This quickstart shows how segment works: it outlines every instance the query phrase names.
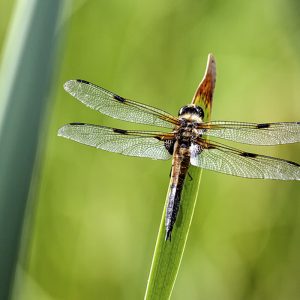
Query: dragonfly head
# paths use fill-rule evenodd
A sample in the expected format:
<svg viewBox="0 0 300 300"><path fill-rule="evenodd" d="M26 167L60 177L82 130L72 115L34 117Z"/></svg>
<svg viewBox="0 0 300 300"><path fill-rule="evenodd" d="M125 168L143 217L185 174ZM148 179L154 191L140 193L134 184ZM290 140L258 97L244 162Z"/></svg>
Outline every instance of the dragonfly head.
<svg viewBox="0 0 300 300"><path fill-rule="evenodd" d="M203 109L199 106L192 104L184 106L179 110L178 115L179 117L187 120L194 121L194 120L199 122L199 121L201 122L204 116L204 114Z"/></svg>

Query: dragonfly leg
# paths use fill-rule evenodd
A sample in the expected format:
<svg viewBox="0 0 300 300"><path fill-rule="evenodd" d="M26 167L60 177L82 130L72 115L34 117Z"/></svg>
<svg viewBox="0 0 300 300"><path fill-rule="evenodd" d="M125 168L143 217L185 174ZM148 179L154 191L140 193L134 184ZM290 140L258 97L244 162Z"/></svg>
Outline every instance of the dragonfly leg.
<svg viewBox="0 0 300 300"><path fill-rule="evenodd" d="M174 165L172 164L169 175L169 177L171 177L173 168Z"/></svg>

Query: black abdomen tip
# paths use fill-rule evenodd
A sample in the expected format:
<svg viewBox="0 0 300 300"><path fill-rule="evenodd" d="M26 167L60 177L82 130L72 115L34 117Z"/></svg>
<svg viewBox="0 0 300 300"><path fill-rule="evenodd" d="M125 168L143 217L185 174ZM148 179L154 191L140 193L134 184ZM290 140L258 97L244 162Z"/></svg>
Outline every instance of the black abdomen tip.
<svg viewBox="0 0 300 300"><path fill-rule="evenodd" d="M167 230L166 234L165 241L169 240L171 243L171 237L172 229L168 229L170 230Z"/></svg>

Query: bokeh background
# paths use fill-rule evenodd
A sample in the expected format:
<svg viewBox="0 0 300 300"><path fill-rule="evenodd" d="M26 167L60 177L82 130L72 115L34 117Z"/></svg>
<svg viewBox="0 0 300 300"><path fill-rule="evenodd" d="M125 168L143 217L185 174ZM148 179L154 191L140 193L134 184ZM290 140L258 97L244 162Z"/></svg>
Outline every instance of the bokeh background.
<svg viewBox="0 0 300 300"><path fill-rule="evenodd" d="M300 121L300 3L295 0L231 1L211 0L140 1L136 0L92 1L71 1L57 30L62 32L55 71L53 75L51 96L44 122L28 205L14 290L14 299L142 299L144 293L169 180L170 162L127 157L98 150L57 137L58 128L68 122L79 121L129 129L143 127L111 119L89 109L63 91L63 83L69 79L81 78L95 83L119 94L176 114L179 108L190 101L205 69L207 54L213 52L217 62L217 82L211 119L257 122ZM250 180L204 171L197 206L186 249L173 294L172 299L221 299L225 300L246 299L300 299L300 187L298 182ZM241 145L241 149L300 162L300 144L274 147L260 147ZM16 2L0 0L0 45L3 49Z"/></svg>

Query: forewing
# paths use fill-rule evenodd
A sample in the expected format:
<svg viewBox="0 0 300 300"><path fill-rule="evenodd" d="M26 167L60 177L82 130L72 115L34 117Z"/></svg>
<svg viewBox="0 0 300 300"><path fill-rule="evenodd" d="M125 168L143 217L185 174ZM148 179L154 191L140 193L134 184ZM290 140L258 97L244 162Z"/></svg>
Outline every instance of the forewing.
<svg viewBox="0 0 300 300"><path fill-rule="evenodd" d="M73 96L87 106L102 113L111 117L131 122L157 126L168 128L172 128L178 124L178 119L175 117L159 109L130 100L124 98L102 88L84 80L69 80L64 85L64 89Z"/></svg>
<svg viewBox="0 0 300 300"><path fill-rule="evenodd" d="M300 165L293 162L271 157L245 152L217 143L208 142L202 140L197 143L192 145L191 158L191 164L195 166L219 172L242 177L267 179L290 180L300 180Z"/></svg>
<svg viewBox="0 0 300 300"><path fill-rule="evenodd" d="M131 131L100 126L81 123L72 123L66 125L59 129L58 135L92 147L108 151L130 156L145 157L153 159L158 159L165 160L170 158L171 156L166 147L164 142L172 140L172 134L168 134L159 132Z"/></svg>
<svg viewBox="0 0 300 300"><path fill-rule="evenodd" d="M204 129L204 135L225 139L241 143L249 144L262 145L272 145L293 143L300 142L300 122L293 122L271 123L259 123L261 124L252 123L217 121L199 124L199 126Z"/></svg>

